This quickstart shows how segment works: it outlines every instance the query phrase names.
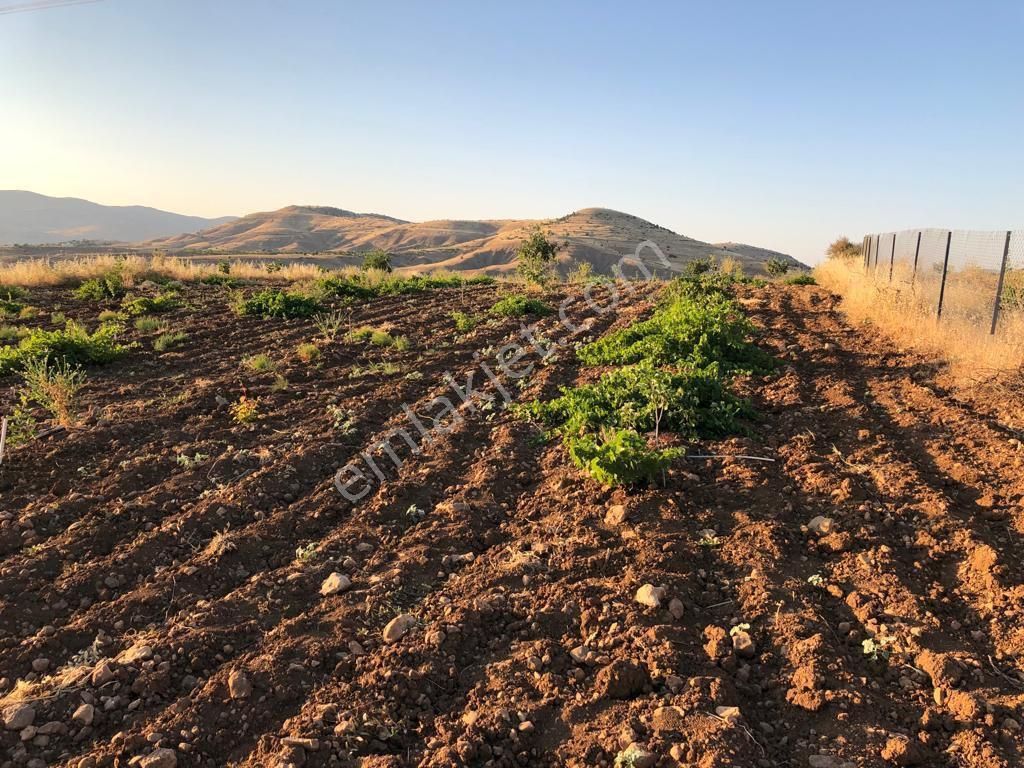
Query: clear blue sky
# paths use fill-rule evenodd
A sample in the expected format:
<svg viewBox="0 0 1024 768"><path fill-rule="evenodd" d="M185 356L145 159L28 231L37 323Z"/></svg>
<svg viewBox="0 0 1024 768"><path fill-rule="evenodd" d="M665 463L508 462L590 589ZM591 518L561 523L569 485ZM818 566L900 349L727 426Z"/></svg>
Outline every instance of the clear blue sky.
<svg viewBox="0 0 1024 768"><path fill-rule="evenodd" d="M296 203L325 204L407 218L553 217L587 206L615 207L700 239L750 242L814 260L833 236L916 226L996 229L1024 226L1024 2L639 2L294 2L166 0L106 0L24 13L0 13L0 186L116 204L138 203L199 215L242 214ZM24 0L0 0L1 10Z"/></svg>

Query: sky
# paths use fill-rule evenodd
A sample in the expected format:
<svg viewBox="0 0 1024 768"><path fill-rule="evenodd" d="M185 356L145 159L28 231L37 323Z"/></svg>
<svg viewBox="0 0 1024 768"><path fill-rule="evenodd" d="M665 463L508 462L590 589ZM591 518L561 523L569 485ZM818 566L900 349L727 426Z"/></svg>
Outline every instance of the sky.
<svg viewBox="0 0 1024 768"><path fill-rule="evenodd" d="M415 220L439 218L551 218L594 205L623 210L700 240L749 242L814 262L834 237L917 227L1000 229L1024 227L1024 3L1014 1L708 2L358 2L264 2L260 0L106 0L9 13L32 0L0 0L0 187L116 204L141 204L198 216L238 215L296 204L328 205Z"/></svg>

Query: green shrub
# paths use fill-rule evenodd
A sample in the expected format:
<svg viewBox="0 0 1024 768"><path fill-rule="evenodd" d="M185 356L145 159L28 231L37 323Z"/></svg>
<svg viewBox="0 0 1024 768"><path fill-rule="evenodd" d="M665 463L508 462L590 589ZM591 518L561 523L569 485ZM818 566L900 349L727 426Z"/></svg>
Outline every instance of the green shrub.
<svg viewBox="0 0 1024 768"><path fill-rule="evenodd" d="M179 306L178 295L172 291L163 291L154 298L144 297L125 297L122 302L121 311L129 317L147 314L166 312Z"/></svg>
<svg viewBox="0 0 1024 768"><path fill-rule="evenodd" d="M509 294L498 301L488 310L493 314L504 317L521 317L526 315L543 316L553 312L552 308L540 300L519 294Z"/></svg>
<svg viewBox="0 0 1024 768"><path fill-rule="evenodd" d="M199 282L203 284L222 286L234 286L238 284L238 280L225 274L218 273L202 277Z"/></svg>
<svg viewBox="0 0 1024 768"><path fill-rule="evenodd" d="M25 307L25 305L19 301L8 298L6 299L0 299L0 317L18 317Z"/></svg>
<svg viewBox="0 0 1024 768"><path fill-rule="evenodd" d="M120 320L121 316L119 312L112 310L104 310L98 314L97 318L101 323L116 322Z"/></svg>
<svg viewBox="0 0 1024 768"><path fill-rule="evenodd" d="M49 412L60 425L67 426L73 424L75 418L78 393L85 382L85 375L80 367L71 365L65 360L51 362L46 356L26 361L23 367L24 389L27 399L36 403Z"/></svg>
<svg viewBox="0 0 1024 768"><path fill-rule="evenodd" d="M0 376L9 374L24 367L26 363L40 359L64 360L69 364L100 364L110 362L122 356L130 347L118 343L117 338L122 329L117 325L103 325L91 334L81 325L73 321L68 321L65 329L48 331L41 329L34 329L21 339L16 347L0 347Z"/></svg>
<svg viewBox="0 0 1024 768"><path fill-rule="evenodd" d="M363 258L361 268L365 271L373 269L389 272L392 272L391 255L382 249L375 249L365 254Z"/></svg>
<svg viewBox="0 0 1024 768"><path fill-rule="evenodd" d="M309 296L295 292L291 292L274 289L267 289L248 297L239 295L234 302L234 309L238 315L285 318L308 317L322 310L320 302Z"/></svg>
<svg viewBox="0 0 1024 768"><path fill-rule="evenodd" d="M87 279L72 292L73 296L78 299L93 301L103 301L117 298L124 294L125 288L121 271L114 270L98 277Z"/></svg>
<svg viewBox="0 0 1024 768"><path fill-rule="evenodd" d="M303 343L297 347L296 352L299 359L306 363L311 363L319 359L322 353L319 347L312 343Z"/></svg>
<svg viewBox="0 0 1024 768"><path fill-rule="evenodd" d="M780 277L786 274L790 267L790 263L785 260L777 258L771 258L765 264L765 268L769 275L773 277Z"/></svg>
<svg viewBox="0 0 1024 768"><path fill-rule="evenodd" d="M379 346L393 346L395 343L395 338L388 332L380 330L376 330L371 333L369 340L372 344Z"/></svg>
<svg viewBox="0 0 1024 768"><path fill-rule="evenodd" d="M52 312L50 316L50 320L51 324L61 326L65 325L67 320L66 315L62 312Z"/></svg>
<svg viewBox="0 0 1024 768"><path fill-rule="evenodd" d="M771 359L747 340L754 332L753 326L730 298L718 293L710 293L699 298L678 298L655 312L652 317L606 336L580 349L577 356L586 365L631 364L645 361L658 365L690 365L697 368L706 368L716 362L724 371L752 371L767 368Z"/></svg>
<svg viewBox="0 0 1024 768"><path fill-rule="evenodd" d="M664 471L672 461L682 455L681 448L651 449L644 437L629 429L605 429L600 435L586 434L570 437L567 441L568 452L573 462L596 480L605 485L631 484L651 481Z"/></svg>
<svg viewBox="0 0 1024 768"><path fill-rule="evenodd" d="M537 227L521 245L517 251L517 272L526 282L542 285L551 281L555 278L554 265L560 247L548 239L541 228Z"/></svg>
<svg viewBox="0 0 1024 768"><path fill-rule="evenodd" d="M268 354L261 353L243 359L243 364L252 371L259 372L266 372L275 370L276 365L273 359Z"/></svg>
<svg viewBox="0 0 1024 768"><path fill-rule="evenodd" d="M473 330L479 324L480 320L478 317L459 311L455 311L450 313L455 325L456 330L460 333L467 333Z"/></svg>
<svg viewBox="0 0 1024 768"><path fill-rule="evenodd" d="M787 278L784 282L789 285L816 285L817 283L816 279L811 275L807 273L803 273Z"/></svg>
<svg viewBox="0 0 1024 768"><path fill-rule="evenodd" d="M0 328L0 343L8 344L16 342L30 331L17 326L9 325L2 325Z"/></svg>
<svg viewBox="0 0 1024 768"><path fill-rule="evenodd" d="M153 341L153 349L158 352L163 352L176 346L189 337L188 334L182 331L164 332Z"/></svg>

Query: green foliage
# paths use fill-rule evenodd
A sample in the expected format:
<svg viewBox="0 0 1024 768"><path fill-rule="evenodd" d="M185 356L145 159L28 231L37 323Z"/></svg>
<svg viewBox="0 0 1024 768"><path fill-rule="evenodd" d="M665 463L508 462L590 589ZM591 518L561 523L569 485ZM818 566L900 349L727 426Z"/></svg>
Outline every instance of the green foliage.
<svg viewBox="0 0 1024 768"><path fill-rule="evenodd" d="M225 273L218 273L202 277L199 282L203 284L222 286L234 286L238 284L238 280L229 276ZM230 265L228 265L228 272L230 269Z"/></svg>
<svg viewBox="0 0 1024 768"><path fill-rule="evenodd" d="M684 265L683 276L690 278L696 278L714 272L716 266L714 258L708 254L708 256L694 259L689 261Z"/></svg>
<svg viewBox="0 0 1024 768"><path fill-rule="evenodd" d="M720 293L712 292L696 298L679 297L655 312L652 317L606 336L580 349L578 353L579 359L587 365L630 364L646 361L659 365L676 365L687 364L697 368L706 368L716 362L723 371L752 371L768 368L769 356L748 341L755 329L731 299Z"/></svg>
<svg viewBox="0 0 1024 768"><path fill-rule="evenodd" d="M334 341L338 335L345 319L340 311L333 311L325 313L321 313L314 316L313 320L314 324L327 341Z"/></svg>
<svg viewBox="0 0 1024 768"><path fill-rule="evenodd" d="M18 317L25 307L23 303L15 299L11 298L9 293L7 298L0 298L0 317Z"/></svg>
<svg viewBox="0 0 1024 768"><path fill-rule="evenodd" d="M0 344L7 344L14 343L31 332L27 329L12 325L2 325L0 328Z"/></svg>
<svg viewBox="0 0 1024 768"><path fill-rule="evenodd" d="M527 282L537 284L544 284L551 281L554 277L554 263L559 249L557 245L547 239L543 230L538 227L531 234L520 246L517 252L517 273Z"/></svg>
<svg viewBox="0 0 1024 768"><path fill-rule="evenodd" d="M116 325L103 325L91 334L81 325L73 321L68 321L64 329L48 331L41 329L34 329L22 338L16 347L10 346L0 348L0 377L24 368L25 364L40 359L64 360L69 364L100 364L110 362L122 356L130 347L118 343L117 338L122 329Z"/></svg>
<svg viewBox="0 0 1024 768"><path fill-rule="evenodd" d="M451 314L456 330L460 333L467 333L476 328L480 321L479 317L460 311L454 311Z"/></svg>
<svg viewBox="0 0 1024 768"><path fill-rule="evenodd" d="M769 275L773 277L780 277L786 274L790 268L790 264L785 260L777 258L771 258L765 264L765 268Z"/></svg>
<svg viewBox="0 0 1024 768"><path fill-rule="evenodd" d="M242 361L244 366L255 372L267 372L275 370L276 364L270 356L264 353L260 353L246 358Z"/></svg>
<svg viewBox="0 0 1024 768"><path fill-rule="evenodd" d="M401 351L405 350L409 348L409 343L407 338L403 336L394 336L385 330L372 327L373 326L362 326L350 332L347 336L348 339L354 341L368 341L375 345L385 347L393 347Z"/></svg>
<svg viewBox="0 0 1024 768"><path fill-rule="evenodd" d="M87 279L72 292L73 296L78 299L98 302L117 298L125 294L125 288L123 278L119 270L112 270L98 277Z"/></svg>
<svg viewBox="0 0 1024 768"><path fill-rule="evenodd" d="M122 302L121 310L126 316L131 317L147 314L160 313L168 311L179 306L178 294L173 291L161 291L155 298L143 297L125 297Z"/></svg>
<svg viewBox="0 0 1024 768"><path fill-rule="evenodd" d="M163 352L178 345L183 341L188 338L188 334L181 331L173 331L164 333L157 337L153 343L153 349L158 352Z"/></svg>
<svg viewBox="0 0 1024 768"><path fill-rule="evenodd" d="M376 249L366 253L363 258L361 267L364 271L374 269L388 272L392 272L391 255L382 249Z"/></svg>
<svg viewBox="0 0 1024 768"><path fill-rule="evenodd" d="M67 320L66 315L62 312L52 312L50 318L51 324L61 326L65 325Z"/></svg>
<svg viewBox="0 0 1024 768"><path fill-rule="evenodd" d="M147 333L155 331L164 326L163 322L157 318L144 316L136 319L134 323L134 328L140 332Z"/></svg>
<svg viewBox="0 0 1024 768"><path fill-rule="evenodd" d="M382 280L376 281L365 275L344 276L340 275L331 275L317 280L314 285L314 291L325 297L346 298L356 300L367 300L382 296L410 295L441 288L452 288L493 283L494 279L487 276L477 276L466 278L453 275L424 276L416 275L407 277L389 276Z"/></svg>
<svg viewBox="0 0 1024 768"><path fill-rule="evenodd" d="M323 307L316 299L301 293L276 289L266 289L248 297L240 294L234 299L233 306L236 313L245 316L259 316L265 318L285 318L308 317L320 311Z"/></svg>
<svg viewBox="0 0 1024 768"><path fill-rule="evenodd" d="M231 264L228 260L225 259L218 261L217 266L218 272L223 275L228 275L231 270Z"/></svg>
<svg viewBox="0 0 1024 768"><path fill-rule="evenodd" d="M244 395L235 403L231 404L230 411L235 422L241 424L248 424L256 421L259 417L259 412L258 399L248 397Z"/></svg>
<svg viewBox="0 0 1024 768"><path fill-rule="evenodd" d="M588 433L570 436L566 442L569 454L574 463L603 485L620 485L651 481L667 468L672 461L683 453L679 448L651 449L645 438L632 429L605 429L598 435Z"/></svg>
<svg viewBox="0 0 1024 768"><path fill-rule="evenodd" d="M322 353L319 347L312 343L302 343L296 349L296 353L300 360L306 363L310 363L314 362L320 358Z"/></svg>
<svg viewBox="0 0 1024 768"><path fill-rule="evenodd" d="M786 278L784 282L789 285L816 285L817 283L814 277L808 273L803 273Z"/></svg>
<svg viewBox="0 0 1024 768"><path fill-rule="evenodd" d="M543 316L553 313L552 308L540 300L519 294L509 294L496 302L490 309L490 313L504 317L521 317L526 315Z"/></svg>

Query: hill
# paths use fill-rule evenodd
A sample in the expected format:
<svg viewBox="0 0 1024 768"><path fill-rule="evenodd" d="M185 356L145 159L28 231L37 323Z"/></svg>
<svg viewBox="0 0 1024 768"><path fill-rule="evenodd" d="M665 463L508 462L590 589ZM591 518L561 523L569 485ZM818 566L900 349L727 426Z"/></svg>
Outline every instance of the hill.
<svg viewBox="0 0 1024 768"><path fill-rule="evenodd" d="M0 190L0 244L30 244L61 243L74 241L129 242L165 237L208 228L229 221L233 217L209 218L183 215L142 206L107 206L76 198L58 198L20 190Z"/></svg>
<svg viewBox="0 0 1024 768"><path fill-rule="evenodd" d="M396 267L419 268L428 266L462 271L500 273L514 269L516 249L534 227L540 226L563 247L559 257L561 269L568 270L574 262L589 262L596 272L608 274L624 255L633 254L638 244L648 240L655 242L666 258L665 262L649 247L641 252L641 261L663 270L679 271L686 262L709 256L736 258L748 272L759 272L767 258L792 258L773 251L746 246L723 247L687 237L635 216L606 208L585 208L554 220L442 220L413 223L378 214L360 214L340 209L292 205L276 211L256 213L201 232L155 240L141 245L173 251L214 251L228 253L268 253L301 254L329 252L350 254L355 262L359 253L381 247L392 253Z"/></svg>

